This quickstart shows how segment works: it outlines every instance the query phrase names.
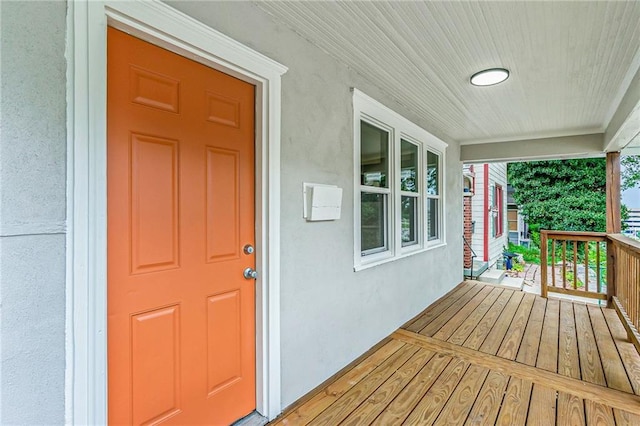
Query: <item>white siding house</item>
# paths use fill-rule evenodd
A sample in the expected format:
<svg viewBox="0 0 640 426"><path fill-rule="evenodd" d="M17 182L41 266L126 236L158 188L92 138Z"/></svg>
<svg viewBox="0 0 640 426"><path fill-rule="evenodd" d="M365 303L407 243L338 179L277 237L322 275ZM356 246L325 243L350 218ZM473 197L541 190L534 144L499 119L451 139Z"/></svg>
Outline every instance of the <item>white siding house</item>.
<svg viewBox="0 0 640 426"><path fill-rule="evenodd" d="M507 221L507 188L506 163L473 164L474 176L474 191L472 199L472 218L473 224L472 247L477 256L476 260L486 262L488 267L494 267L497 262L502 260L502 253L508 244Z"/></svg>

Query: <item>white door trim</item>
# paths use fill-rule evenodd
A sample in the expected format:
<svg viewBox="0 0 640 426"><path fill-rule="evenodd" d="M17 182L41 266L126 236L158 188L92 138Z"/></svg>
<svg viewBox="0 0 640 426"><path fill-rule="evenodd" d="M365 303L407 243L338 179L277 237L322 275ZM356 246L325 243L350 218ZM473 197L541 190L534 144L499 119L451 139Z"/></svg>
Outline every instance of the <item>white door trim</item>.
<svg viewBox="0 0 640 426"><path fill-rule="evenodd" d="M111 1L78 0L68 3L67 32L67 217L66 386L66 424L107 424L107 304L106 146L106 25L124 30L138 37L256 85L256 223L257 265L261 274L256 286L256 361L257 411L271 420L281 412L280 365L280 151L281 77L287 68L159 1Z"/></svg>

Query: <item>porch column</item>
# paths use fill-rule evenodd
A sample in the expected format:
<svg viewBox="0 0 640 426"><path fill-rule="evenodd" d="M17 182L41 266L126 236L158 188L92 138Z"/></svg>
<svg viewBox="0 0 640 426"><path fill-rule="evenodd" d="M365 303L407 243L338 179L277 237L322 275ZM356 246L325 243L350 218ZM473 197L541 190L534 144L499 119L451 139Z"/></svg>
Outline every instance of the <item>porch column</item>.
<svg viewBox="0 0 640 426"><path fill-rule="evenodd" d="M606 156L606 233L621 233L621 201L620 178L620 152L608 152Z"/></svg>

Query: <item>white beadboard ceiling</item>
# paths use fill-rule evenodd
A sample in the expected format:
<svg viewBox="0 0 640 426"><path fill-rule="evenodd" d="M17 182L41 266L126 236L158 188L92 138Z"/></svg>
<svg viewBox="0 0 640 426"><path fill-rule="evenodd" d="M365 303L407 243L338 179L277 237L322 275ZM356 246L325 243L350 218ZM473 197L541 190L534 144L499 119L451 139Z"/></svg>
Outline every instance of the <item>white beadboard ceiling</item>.
<svg viewBox="0 0 640 426"><path fill-rule="evenodd" d="M425 118L434 127L428 130L465 144L597 133L604 132L640 64L640 1L574 2L346 2L272 1L256 3L260 8L316 45L366 77L395 99ZM491 67L506 67L512 72L506 83L489 87L474 87L469 84L469 78L474 72Z"/></svg>

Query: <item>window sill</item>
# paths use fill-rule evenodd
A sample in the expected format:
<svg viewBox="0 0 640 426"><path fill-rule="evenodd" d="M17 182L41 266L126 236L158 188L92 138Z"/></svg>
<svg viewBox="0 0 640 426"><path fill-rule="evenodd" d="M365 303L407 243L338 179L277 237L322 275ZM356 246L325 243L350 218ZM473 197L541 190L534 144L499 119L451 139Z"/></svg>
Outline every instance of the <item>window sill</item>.
<svg viewBox="0 0 640 426"><path fill-rule="evenodd" d="M439 242L427 247L403 253L397 256L391 257L387 257L383 259L371 261L371 262L358 265L354 266L354 272L356 272L371 268L377 266L385 264L412 256L446 246L446 242Z"/></svg>

